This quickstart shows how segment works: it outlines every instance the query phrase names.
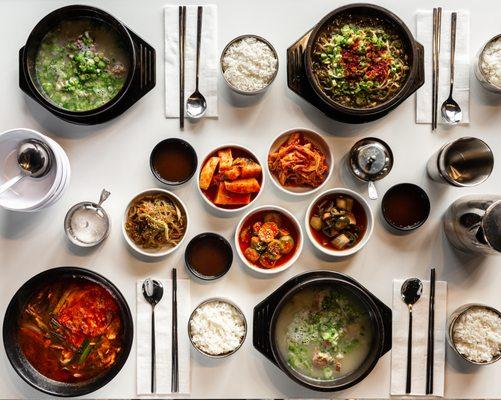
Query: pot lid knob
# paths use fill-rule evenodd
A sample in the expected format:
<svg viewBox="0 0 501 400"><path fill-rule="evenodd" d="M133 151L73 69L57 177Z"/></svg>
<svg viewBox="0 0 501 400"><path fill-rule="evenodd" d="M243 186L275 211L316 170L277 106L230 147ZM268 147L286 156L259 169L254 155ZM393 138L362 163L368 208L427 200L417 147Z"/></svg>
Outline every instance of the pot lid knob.
<svg viewBox="0 0 501 400"><path fill-rule="evenodd" d="M366 181L372 181L381 179L389 173L393 164L393 155L391 150L387 144L381 140L376 138L364 138L356 143L351 149L349 160L352 172L359 178Z"/></svg>

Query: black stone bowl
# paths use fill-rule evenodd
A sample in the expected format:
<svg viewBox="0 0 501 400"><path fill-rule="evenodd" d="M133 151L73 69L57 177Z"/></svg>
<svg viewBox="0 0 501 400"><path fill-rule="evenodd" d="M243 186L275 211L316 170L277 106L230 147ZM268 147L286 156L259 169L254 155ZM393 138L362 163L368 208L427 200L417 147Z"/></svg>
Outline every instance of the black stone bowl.
<svg viewBox="0 0 501 400"><path fill-rule="evenodd" d="M21 378L37 390L55 396L64 397L81 396L97 390L112 380L118 373L126 362L131 349L133 338L133 319L127 302L117 287L108 279L97 273L86 269L75 267L60 267L47 270L29 279L15 294L8 306L4 317L3 330L3 340L6 353L11 365ZM110 292L118 304L122 325L122 338L123 348L114 364L108 369L93 379L77 383L64 383L49 379L34 369L24 356L19 346L17 337L18 327L18 319L26 304L39 287L53 280L58 280L62 278L75 278L84 279L100 284Z"/></svg>

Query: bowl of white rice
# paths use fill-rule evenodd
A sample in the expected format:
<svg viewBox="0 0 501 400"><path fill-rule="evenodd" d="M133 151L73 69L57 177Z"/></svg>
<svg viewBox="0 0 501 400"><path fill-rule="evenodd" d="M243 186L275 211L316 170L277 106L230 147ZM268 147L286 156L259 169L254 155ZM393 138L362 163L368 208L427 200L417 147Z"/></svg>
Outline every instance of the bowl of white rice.
<svg viewBox="0 0 501 400"><path fill-rule="evenodd" d="M449 344L459 356L468 362L477 365L486 365L491 364L497 361L501 358L501 313L497 310L489 306L475 303L463 305L452 313L448 321L447 339Z"/></svg>
<svg viewBox="0 0 501 400"><path fill-rule="evenodd" d="M227 357L233 354L241 347L245 340L247 333L247 323L244 314L237 305L227 299L219 298L211 298L202 302L195 308L190 317L188 323L188 333L192 346L199 352L205 356L212 358L222 358Z"/></svg>
<svg viewBox="0 0 501 400"><path fill-rule="evenodd" d="M259 36L251 34L245 34L237 37L229 42L222 52L220 62L222 74L226 82L231 89L236 92L243 95L255 95L263 92L269 87L276 77L278 70L278 55L275 49L270 42Z"/></svg>

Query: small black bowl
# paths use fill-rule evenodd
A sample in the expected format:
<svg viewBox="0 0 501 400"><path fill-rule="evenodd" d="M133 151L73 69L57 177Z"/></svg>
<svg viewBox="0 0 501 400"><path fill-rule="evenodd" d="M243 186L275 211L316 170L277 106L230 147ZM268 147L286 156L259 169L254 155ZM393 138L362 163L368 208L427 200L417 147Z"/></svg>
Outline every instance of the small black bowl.
<svg viewBox="0 0 501 400"><path fill-rule="evenodd" d="M156 179L162 183L171 186L175 186L183 184L190 180L196 172L198 161L197 155L195 149L185 140L178 138L170 138L163 140L156 145L151 152L149 161L151 170ZM172 150L180 152L178 162L182 162L187 164L186 167L187 172L181 179L175 180L169 180L161 176L159 171L156 169L155 165L157 162L157 157L161 157L162 152L174 151Z"/></svg>
<svg viewBox="0 0 501 400"><path fill-rule="evenodd" d="M35 389L53 396L66 397L82 396L97 390L112 380L122 368L126 361L131 350L133 338L133 319L127 302L117 287L105 277L91 270L75 267L60 267L44 271L36 275L23 284L13 297L8 306L4 316L3 327L3 341L6 354L12 366L20 377ZM26 304L38 288L51 281L66 278L83 279L98 283L107 289L112 295L117 303L122 324L121 334L123 338L123 348L114 364L106 371L90 380L77 383L64 383L49 379L33 368L22 353L17 339L18 318Z"/></svg>
<svg viewBox="0 0 501 400"><path fill-rule="evenodd" d="M402 183L393 186L386 192L382 199L381 208L383 216L388 225L399 232L409 232L418 228L424 224L428 218L431 209L429 197L425 191L420 187L414 184L408 183Z"/></svg>
<svg viewBox="0 0 501 400"><path fill-rule="evenodd" d="M218 234L210 232L206 232L198 235L191 239L185 251L185 263L188 270L196 277L202 280L209 281L218 279L228 272L233 262L233 251L229 242L222 236ZM215 260L216 257L220 259L222 265L219 272L211 274L204 274L195 267L193 258L196 254L198 252L198 256L204 258L204 260ZM204 248L199 247L204 245Z"/></svg>

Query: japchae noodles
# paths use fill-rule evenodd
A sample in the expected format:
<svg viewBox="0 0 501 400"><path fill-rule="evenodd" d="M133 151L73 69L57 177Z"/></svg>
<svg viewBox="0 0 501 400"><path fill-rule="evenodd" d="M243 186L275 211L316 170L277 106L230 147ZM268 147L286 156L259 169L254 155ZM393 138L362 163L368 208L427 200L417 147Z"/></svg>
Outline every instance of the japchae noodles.
<svg viewBox="0 0 501 400"><path fill-rule="evenodd" d="M146 249L155 249L167 246L174 247L179 243L185 234L186 226L186 217L181 211L177 204L163 194L146 195L134 201L128 210L127 219L125 227L127 233L134 243Z"/></svg>

